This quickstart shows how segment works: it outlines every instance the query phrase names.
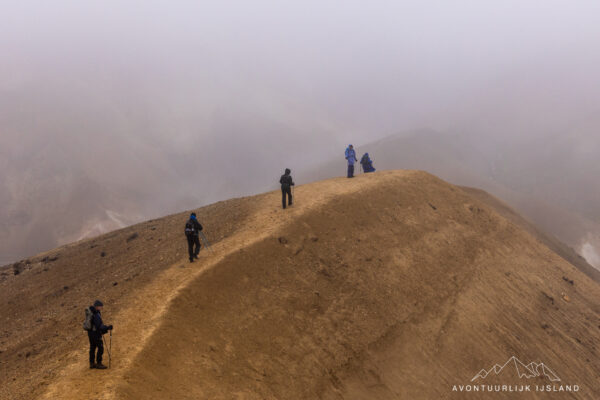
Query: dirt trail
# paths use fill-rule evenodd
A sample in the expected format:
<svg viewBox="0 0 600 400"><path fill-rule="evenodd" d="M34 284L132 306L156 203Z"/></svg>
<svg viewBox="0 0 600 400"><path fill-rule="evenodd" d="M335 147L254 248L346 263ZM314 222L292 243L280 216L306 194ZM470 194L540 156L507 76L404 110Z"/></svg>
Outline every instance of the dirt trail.
<svg viewBox="0 0 600 400"><path fill-rule="evenodd" d="M285 211L276 207L280 202L280 192L273 192L261 199L266 206L255 211L236 232L233 236L213 246L213 252L203 249L201 258L194 264L190 264L183 258L158 275L154 281L136 293L134 301L114 317L115 330L113 340L113 352L115 358L110 371L102 377L103 382L101 387L97 386L98 372L86 369L88 361L82 358L82 349L74 350L67 358L68 366L62 370L58 378L47 390L42 399L115 399L114 390L121 381L130 367L132 359L140 352L161 322L173 299L191 282L206 271L220 263L228 256L235 252L259 242L276 232L283 225L291 222L303 213L320 206L336 196L367 190L372 182L365 181L363 176L354 180L341 179L313 184L308 187L299 186L295 189L296 203Z"/></svg>

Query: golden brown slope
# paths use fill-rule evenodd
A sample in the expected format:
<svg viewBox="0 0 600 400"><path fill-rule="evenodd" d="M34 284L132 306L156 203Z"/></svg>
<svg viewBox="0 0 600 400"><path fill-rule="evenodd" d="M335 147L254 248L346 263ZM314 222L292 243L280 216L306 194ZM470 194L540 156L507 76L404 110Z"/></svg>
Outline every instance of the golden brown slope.
<svg viewBox="0 0 600 400"><path fill-rule="evenodd" d="M572 248L563 243L556 238L542 231L532 223L514 211L510 206L481 189L468 187L459 187L472 197L480 201L494 210L504 217L529 233L549 248L590 277L595 282L600 283L600 270L589 264L584 257L580 255Z"/></svg>
<svg viewBox="0 0 600 400"><path fill-rule="evenodd" d="M134 304L139 292L144 290L174 264L181 265L187 246L182 239L182 223L187 217L187 212L143 223L91 239L65 246L0 269L0 399L31 399L45 390L47 385L55 380L58 373L77 355L76 361L81 361L88 341L81 327L83 309L97 298L101 298L107 305L104 316L111 323L118 312ZM235 199L210 205L197 211L199 217L209 230L211 239L216 244L230 236L261 203L262 195L258 197Z"/></svg>
<svg viewBox="0 0 600 400"><path fill-rule="evenodd" d="M598 285L519 228L456 188L422 172L395 171L366 175L353 180L335 179L297 188L298 206L285 212L278 209L278 192L202 208L200 216L215 231L216 255L203 254L201 266L189 267L181 261L185 249L180 237L184 214L145 224L99 239L119 258L87 272L97 276L102 286L93 294L71 265L87 268L84 249L91 247L89 242L61 249L61 258L81 289L73 298L78 307L39 323L42 330L52 328L67 333L40 347L34 363L16 355L16 339L3 342L2 367L9 366L1 384L23 398L42 392L40 387L30 392L26 385L44 375L46 368L63 367L58 375L50 373L45 397L69 399L92 398L159 399L214 398L413 398L452 397L451 384L466 384L477 371L516 354L529 361L544 359L566 381L583 386L576 398L596 398L600 390L594 371L598 370ZM106 315L116 323L114 369L103 372L86 370L85 339L79 326L82 306L104 288L113 308ZM32 295L30 314L44 303L52 309L57 300L47 294ZM161 237L160 256L153 256L146 240ZM37 267L9 279L12 285L28 274L34 279ZM129 278L134 278L111 287L114 273ZM13 325L24 333L29 320L20 318ZM47 349L59 348L62 359L54 361ZM126 243L132 231L139 231L139 237ZM14 307L25 300L12 296ZM26 282L14 290L28 290ZM569 303L560 298L563 292L569 296ZM574 281L573 286L561 278L565 276Z"/></svg>
<svg viewBox="0 0 600 400"><path fill-rule="evenodd" d="M104 395L110 396L112 388L123 380L127 375L131 360L142 350L153 331L162 321L170 301L198 275L218 264L227 256L262 240L271 235L284 224L293 222L298 216L309 210L322 207L329 199L351 193L355 193L377 184L377 180L347 182L341 179L306 186L307 196L302 198L300 206L286 211L279 209L279 194L275 192L251 198L256 206L255 210L249 210L242 224L236 227L235 233L223 240L221 244L215 246L215 254L205 252L201 265L187 268L185 262L178 262L162 272L146 287L135 293L127 307L120 310L114 318L120 328L119 345L114 349L120 353L119 362L115 363L110 375L103 382L103 386L95 385L95 375L89 371L81 368L81 351L71 353L69 365L61 372L61 376L45 391L44 398L51 399L70 393L72 399ZM236 203L232 203L227 207L235 207ZM150 311L143 313L139 310Z"/></svg>
<svg viewBox="0 0 600 400"><path fill-rule="evenodd" d="M366 187L362 192L336 196L323 206L310 209L259 242L239 249L189 284L172 303L165 318L117 388L117 398L131 399L266 398L283 399L342 398L421 399L461 397L452 391L452 385L466 384L480 370L515 355L528 361L545 361L565 382L582 386L581 391L572 396L561 393L554 398L593 398L599 396L597 340L600 336L598 321L600 291L597 284L513 224L459 190L425 173L389 173L361 177ZM527 398L550 397L540 393L531 393ZM513 393L500 393L497 398L511 398ZM319 190L325 182L304 189ZM518 379L509 377L507 383L518 383ZM562 300L561 293L567 294L569 302ZM549 383L539 377L537 384ZM563 276L575 281L572 286Z"/></svg>

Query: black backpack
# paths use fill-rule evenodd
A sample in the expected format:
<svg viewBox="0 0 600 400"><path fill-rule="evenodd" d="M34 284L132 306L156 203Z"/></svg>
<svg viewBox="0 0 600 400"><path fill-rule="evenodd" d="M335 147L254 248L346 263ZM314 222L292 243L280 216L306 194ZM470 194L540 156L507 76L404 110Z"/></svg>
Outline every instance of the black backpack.
<svg viewBox="0 0 600 400"><path fill-rule="evenodd" d="M187 221L185 227L185 235L188 236L195 235L196 233L196 228L194 223L191 219Z"/></svg>
<svg viewBox="0 0 600 400"><path fill-rule="evenodd" d="M280 179L280 183L285 187L290 187L293 181L291 175L283 175Z"/></svg>

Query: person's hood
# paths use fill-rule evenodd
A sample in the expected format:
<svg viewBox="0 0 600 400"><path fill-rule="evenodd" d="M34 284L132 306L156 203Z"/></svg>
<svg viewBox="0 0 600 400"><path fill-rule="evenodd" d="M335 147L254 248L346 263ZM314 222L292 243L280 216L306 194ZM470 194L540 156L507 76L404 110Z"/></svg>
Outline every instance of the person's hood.
<svg viewBox="0 0 600 400"><path fill-rule="evenodd" d="M291 170L289 169L285 169L285 175L289 175L291 172Z"/></svg>

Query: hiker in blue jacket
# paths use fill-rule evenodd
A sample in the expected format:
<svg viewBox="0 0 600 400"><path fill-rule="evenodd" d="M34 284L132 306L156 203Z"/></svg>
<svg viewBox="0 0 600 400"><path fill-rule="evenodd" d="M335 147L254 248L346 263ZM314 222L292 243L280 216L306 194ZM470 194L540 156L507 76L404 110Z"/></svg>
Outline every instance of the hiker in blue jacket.
<svg viewBox="0 0 600 400"><path fill-rule="evenodd" d="M354 163L359 160L356 158L356 154L352 144L350 144L346 150L345 153L345 157L348 163L347 177L350 178L354 177Z"/></svg>
<svg viewBox="0 0 600 400"><path fill-rule="evenodd" d="M369 156L369 153L365 153L362 157L360 162L365 173L375 172L375 168L373 167L373 163Z"/></svg>

